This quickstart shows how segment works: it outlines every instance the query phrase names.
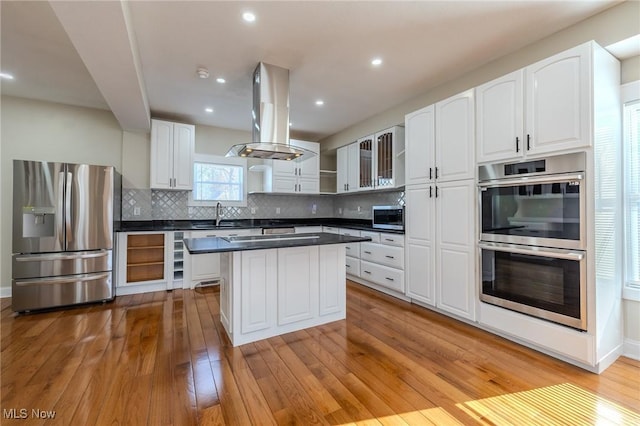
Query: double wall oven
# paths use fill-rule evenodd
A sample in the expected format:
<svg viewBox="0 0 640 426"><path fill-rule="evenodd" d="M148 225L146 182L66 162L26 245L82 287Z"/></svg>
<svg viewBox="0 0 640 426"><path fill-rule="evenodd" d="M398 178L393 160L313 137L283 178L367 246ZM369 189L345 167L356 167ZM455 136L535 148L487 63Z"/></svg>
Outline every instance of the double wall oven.
<svg viewBox="0 0 640 426"><path fill-rule="evenodd" d="M481 225L480 249L481 261L481 276L480 301L492 304L585 331L587 323L586 314L586 207L585 178L586 158L584 152L515 163L504 163L479 166L479 178Z"/></svg>

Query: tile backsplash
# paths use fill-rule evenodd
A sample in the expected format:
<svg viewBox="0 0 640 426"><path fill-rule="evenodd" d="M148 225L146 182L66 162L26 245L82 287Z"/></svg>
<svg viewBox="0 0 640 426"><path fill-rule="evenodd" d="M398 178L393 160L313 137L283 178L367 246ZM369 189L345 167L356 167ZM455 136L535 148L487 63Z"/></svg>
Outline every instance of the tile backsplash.
<svg viewBox="0 0 640 426"><path fill-rule="evenodd" d="M371 192L359 194L333 195L310 195L248 194L247 207L223 207L223 219L262 219L289 218L336 217L364 219L370 219L372 205L404 205L404 191L390 191L388 192ZM215 218L215 207L188 206L189 192L123 188L122 220L206 220Z"/></svg>

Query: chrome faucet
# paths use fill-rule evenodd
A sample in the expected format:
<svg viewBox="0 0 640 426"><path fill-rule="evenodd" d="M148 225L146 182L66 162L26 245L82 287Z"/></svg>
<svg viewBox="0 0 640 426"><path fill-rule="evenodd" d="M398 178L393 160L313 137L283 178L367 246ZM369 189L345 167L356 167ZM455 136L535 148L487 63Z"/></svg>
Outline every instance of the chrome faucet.
<svg viewBox="0 0 640 426"><path fill-rule="evenodd" d="M219 226L222 214L222 206L220 202L219 201L216 205L216 212L215 225L218 226Z"/></svg>

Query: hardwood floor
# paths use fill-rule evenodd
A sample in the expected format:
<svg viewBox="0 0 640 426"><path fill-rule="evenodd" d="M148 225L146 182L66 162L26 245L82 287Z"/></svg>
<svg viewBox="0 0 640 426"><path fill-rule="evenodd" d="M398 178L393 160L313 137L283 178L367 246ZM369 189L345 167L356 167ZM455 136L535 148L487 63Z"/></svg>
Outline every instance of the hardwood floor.
<svg viewBox="0 0 640 426"><path fill-rule="evenodd" d="M366 425L476 424L487 425L588 425L595 424L640 425L640 363L623 357L601 375L595 375L454 320L351 283L348 287L348 319L235 348L231 347L219 320L219 295L216 288L155 293L118 297L113 303L20 316L10 311L10 299L1 299L1 386L2 424L104 425L108 424L189 425L361 424ZM37 417L55 414L51 420Z"/></svg>

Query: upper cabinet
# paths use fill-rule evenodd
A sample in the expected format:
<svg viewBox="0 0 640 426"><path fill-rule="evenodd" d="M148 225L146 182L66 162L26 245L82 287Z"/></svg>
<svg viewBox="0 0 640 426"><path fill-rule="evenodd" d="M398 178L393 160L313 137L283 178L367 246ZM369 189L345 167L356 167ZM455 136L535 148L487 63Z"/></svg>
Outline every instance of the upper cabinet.
<svg viewBox="0 0 640 426"><path fill-rule="evenodd" d="M404 127L395 126L390 128L359 139L354 143L337 149L337 193L400 187L404 185Z"/></svg>
<svg viewBox="0 0 640 426"><path fill-rule="evenodd" d="M150 187L154 189L191 190L193 185L193 163L195 140L195 126L191 125L152 119L151 136L150 175Z"/></svg>
<svg viewBox="0 0 640 426"><path fill-rule="evenodd" d="M337 149L337 193L343 193L358 190L359 180L359 144L355 142Z"/></svg>
<svg viewBox="0 0 640 426"><path fill-rule="evenodd" d="M433 155L435 148L435 106L431 105L409 114L405 116L406 150L405 154L406 162L405 183L407 186L412 185L420 185L427 184L433 177L433 168L428 166L433 160ZM429 172L431 169L431 177Z"/></svg>
<svg viewBox="0 0 640 426"><path fill-rule="evenodd" d="M593 44L590 42L558 54L478 87L476 91L476 102L478 153L477 160L481 162L516 159L526 156L590 146L590 121L591 89L594 84L591 71L593 62Z"/></svg>
<svg viewBox="0 0 640 426"><path fill-rule="evenodd" d="M269 192L288 193L319 193L319 143L291 139L290 144L316 153L317 154L305 160L296 161L271 160L272 172L271 177L265 176L265 191Z"/></svg>
<svg viewBox="0 0 640 426"><path fill-rule="evenodd" d="M436 180L449 181L475 178L474 107L474 91L471 89L441 101L435 104L435 155L431 156L433 163L429 162L429 167L433 167L433 175Z"/></svg>

